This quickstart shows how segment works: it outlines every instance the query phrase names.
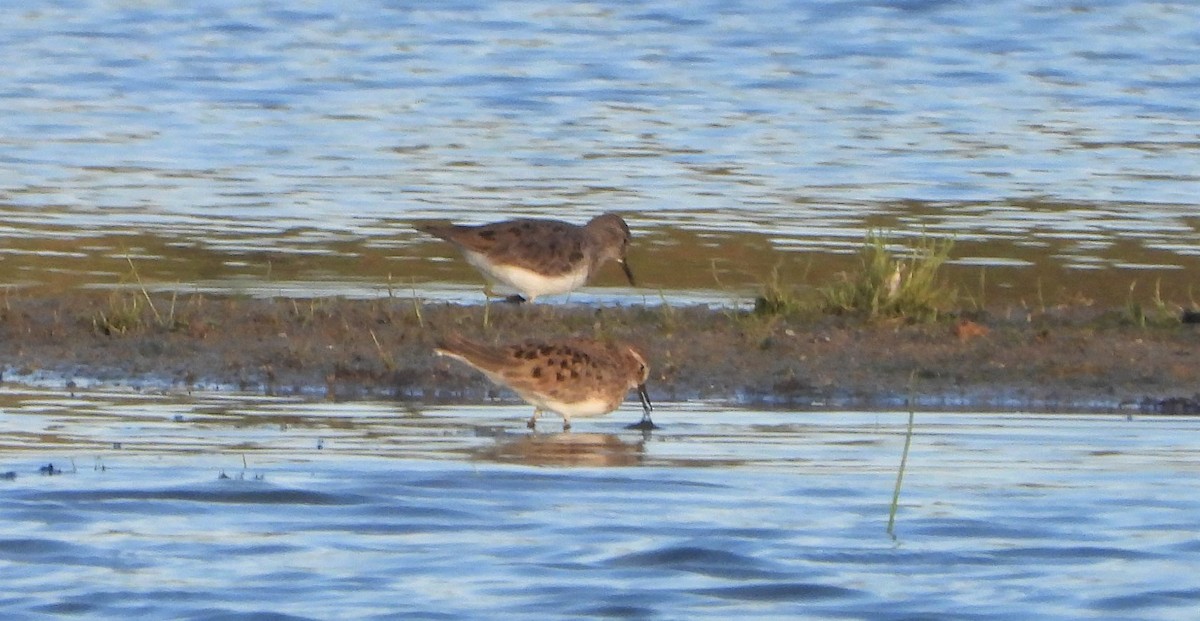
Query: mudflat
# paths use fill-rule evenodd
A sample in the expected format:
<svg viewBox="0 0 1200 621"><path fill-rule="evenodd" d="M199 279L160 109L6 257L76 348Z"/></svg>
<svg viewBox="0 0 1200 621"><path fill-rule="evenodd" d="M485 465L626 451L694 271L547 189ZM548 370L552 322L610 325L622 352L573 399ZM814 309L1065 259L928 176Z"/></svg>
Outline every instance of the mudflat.
<svg viewBox="0 0 1200 621"><path fill-rule="evenodd" d="M435 342L448 332L498 342L573 335L627 341L643 351L651 367L649 395L659 402L701 399L790 408L901 408L911 399L921 409L1024 410L1043 412L1116 411L1182 414L1200 413L1200 326L1177 320L1146 322L1122 310L1066 305L1051 308L997 307L923 323L829 315L793 317L706 306L577 306L558 304L459 305L383 297L369 300L273 298L71 291L51 294L10 293L0 304L0 369L8 382L127 385L140 390L236 390L340 399L387 398L423 403L476 402L517 399L473 371L432 355Z"/></svg>

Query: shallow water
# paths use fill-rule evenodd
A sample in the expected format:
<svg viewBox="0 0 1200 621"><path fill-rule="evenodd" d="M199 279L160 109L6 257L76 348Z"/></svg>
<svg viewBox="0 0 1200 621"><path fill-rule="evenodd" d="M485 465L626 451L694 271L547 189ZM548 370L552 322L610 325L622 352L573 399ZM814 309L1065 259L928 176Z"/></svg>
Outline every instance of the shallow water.
<svg viewBox="0 0 1200 621"><path fill-rule="evenodd" d="M410 228L426 217L478 222L516 214L582 219L605 210L626 211L637 238L631 261L646 289L626 290L614 270L572 300L729 303L778 265L785 277L819 281L848 266L868 229L956 237L951 274L982 296L1049 303L1069 294L1117 303L1161 280L1166 298L1184 297L1199 266L1200 5L1191 2L865 1L679 5L671 3L441 2L432 8L370 3L119 3L34 0L8 12L0 27L6 69L0 100L0 286L59 288L125 286L269 296L405 296L478 302L478 278L447 249ZM894 540L884 531L907 417L901 413L751 411L712 404L661 404L651 438L623 430L637 409L582 424L573 434L527 434L524 406L412 409L392 402L329 403L229 394L170 395L0 388L0 475L0 576L0 617L19 618L346 618L749 618L1192 619L1200 596L1197 473L1189 419L919 413Z"/></svg>
<svg viewBox="0 0 1200 621"><path fill-rule="evenodd" d="M8 387L0 391L0 470L16 478L0 480L0 571L6 578L0 613L5 618L249 618L542 618L546 617L721 618L1191 619L1200 600L1197 566L1200 468L1194 460L1193 421L1176 418L918 413L893 539L885 530L907 419L906 413L753 411L708 404L661 404L654 418L664 428L647 437L621 428L638 417L633 404L607 418L581 422L574 433L528 433L522 424L528 408L505 405L418 409L385 402L334 403L228 394L156 395L114 391L63 392ZM39 473L49 463L61 473Z"/></svg>
<svg viewBox="0 0 1200 621"><path fill-rule="evenodd" d="M0 285L109 286L133 281L127 255L151 287L275 295L381 295L388 286L425 297L478 300L476 276L448 250L411 229L414 219L494 220L507 215L563 216L578 220L605 210L627 211L638 239L633 261L648 289L713 302L743 294L781 261L788 277L819 282L850 265L867 229L884 228L903 238L929 233L958 239L951 276L976 288L972 295L1053 302L1069 294L1122 303L1135 280L1139 297L1161 280L1164 297L1184 298L1200 262L1197 205L1200 153L1200 6L1193 2L863 1L732 4L500 2L465 0L428 7L377 3L301 2L111 3L34 0L11 12L0 26L8 73L0 89ZM601 299L643 299L612 272L599 281Z"/></svg>

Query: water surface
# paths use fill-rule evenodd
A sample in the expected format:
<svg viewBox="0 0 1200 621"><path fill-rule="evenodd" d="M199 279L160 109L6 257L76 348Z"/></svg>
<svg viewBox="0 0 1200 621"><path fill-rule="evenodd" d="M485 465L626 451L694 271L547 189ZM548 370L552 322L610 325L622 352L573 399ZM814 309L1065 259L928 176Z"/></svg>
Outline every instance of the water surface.
<svg viewBox="0 0 1200 621"><path fill-rule="evenodd" d="M446 248L411 229L420 218L480 222L518 214L582 220L608 209L626 213L637 239L631 260L646 288L627 290L614 270L572 301L720 302L741 299L777 265L786 278L820 282L851 266L868 229L956 238L950 274L980 297L1047 303L1066 298L1119 303L1160 283L1164 297L1187 301L1199 255L1200 6L1190 2L863 1L767 3L457 2L430 4L299 2L122 3L32 0L0 21L0 286L42 288L125 286L272 296L395 296L478 301L478 278ZM385 401L342 404L219 393L187 395L4 388L0 402L0 538L3 618L429 618L745 618L1192 619L1199 599L1197 472L1190 419L919 413L894 540L884 532L907 417L901 413L752 411L711 404L662 404L651 438L623 430L636 411L588 422L570 435L526 433L524 406L414 409Z"/></svg>
<svg viewBox="0 0 1200 621"><path fill-rule="evenodd" d="M1178 418L918 413L893 540L885 531L907 418L905 413L755 411L704 404L661 404L655 418L664 428L648 437L621 427L637 417L636 407L578 425L572 434L526 432L527 408L506 405L419 409L386 402L334 403L228 394L158 395L99 390L75 393L7 387L0 394L0 472L14 473L0 484L6 518L0 528L0 568L9 587L0 602L4 618L117 618L230 618L274 614L284 618L687 618L1190 619L1200 599L1197 565L1200 476L1190 438L1194 421Z"/></svg>
<svg viewBox="0 0 1200 621"><path fill-rule="evenodd" d="M433 5L312 1L298 3L25 2L0 27L8 72L0 88L0 284L65 286L114 285L131 280L126 255L138 260L141 276L160 287L291 295L382 295L389 282L432 298L465 299L460 285L479 282L448 250L415 233L411 222L431 217L479 223L511 215L559 216L579 221L607 209L627 212L639 241L634 253L649 288L717 302L743 293L781 261L790 278L820 281L849 266L867 230L882 227L902 238L929 233L959 239L951 276L975 286L986 267L982 294L1013 299L1084 297L1122 303L1135 280L1140 295L1160 280L1166 296L1185 299L1197 265L1200 140L1200 4L1181 2L1007 0L987 3L930 0L749 3L457 2ZM641 293L612 288L601 297L640 300ZM598 284L615 288L620 276L611 273Z"/></svg>

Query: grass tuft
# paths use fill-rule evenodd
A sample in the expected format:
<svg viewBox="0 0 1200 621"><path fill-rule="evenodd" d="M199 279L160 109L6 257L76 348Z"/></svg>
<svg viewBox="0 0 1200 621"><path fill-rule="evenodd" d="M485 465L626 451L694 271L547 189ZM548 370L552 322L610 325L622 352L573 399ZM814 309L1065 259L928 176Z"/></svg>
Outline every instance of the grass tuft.
<svg viewBox="0 0 1200 621"><path fill-rule="evenodd" d="M790 286L784 283L780 275L780 266L778 262L772 269L769 277L762 282L759 295L755 298L754 307L754 314L760 316L793 316L809 314L815 309L812 302L803 298L796 287Z"/></svg>
<svg viewBox="0 0 1200 621"><path fill-rule="evenodd" d="M108 335L122 335L142 329L154 327L170 330L186 327L186 323L176 317L177 292L172 294L170 306L165 314L160 312L147 290L133 261L127 254L126 259L131 271L120 279L121 288L115 290L110 294L106 307L99 310L92 317L93 330ZM127 287L131 283L137 286L134 290Z"/></svg>
<svg viewBox="0 0 1200 621"><path fill-rule="evenodd" d="M678 313L674 307L672 307L664 292L660 287L659 291L660 303L658 316L659 324L667 336L674 332L677 328L679 320Z"/></svg>
<svg viewBox="0 0 1200 621"><path fill-rule="evenodd" d="M824 312L861 315L869 319L884 318L902 318L917 322L936 321L957 299L957 291L939 278L939 270L948 258L953 245L952 239L923 236L901 257L889 250L889 241L882 233L870 232L860 253L861 269L856 273L843 275L839 281L819 289Z"/></svg>
<svg viewBox="0 0 1200 621"><path fill-rule="evenodd" d="M1154 293L1147 305L1137 301L1134 296L1137 283L1136 280L1131 283L1125 306L1121 315L1121 322L1129 324L1142 328L1175 326L1181 323L1180 309L1174 308L1163 299L1161 293L1161 281L1156 281Z"/></svg>
<svg viewBox="0 0 1200 621"><path fill-rule="evenodd" d="M142 328L149 324L144 317L145 304L142 298L124 291L113 291L110 295L106 307L96 312L92 319L93 328L98 332L108 335L123 335Z"/></svg>

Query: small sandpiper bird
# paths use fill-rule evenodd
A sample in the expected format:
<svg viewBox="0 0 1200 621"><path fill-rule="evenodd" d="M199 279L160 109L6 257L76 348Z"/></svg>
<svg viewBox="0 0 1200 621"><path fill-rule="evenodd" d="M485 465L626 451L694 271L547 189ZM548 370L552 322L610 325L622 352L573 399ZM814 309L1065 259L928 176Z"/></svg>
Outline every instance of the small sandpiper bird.
<svg viewBox="0 0 1200 621"><path fill-rule="evenodd" d="M459 248L469 263L481 272L488 281L485 292L490 298L493 283L504 285L520 293L507 299L514 302L534 301L538 296L567 293L581 287L610 259L620 263L631 286L637 286L625 256L631 237L629 227L619 215L608 213L593 218L583 227L558 220L517 219L476 226L426 223L416 224L417 229L452 243Z"/></svg>
<svg viewBox="0 0 1200 621"><path fill-rule="evenodd" d="M526 425L532 429L544 409L563 416L563 431L570 429L572 417L600 416L616 410L624 400L630 389L637 389L643 407L643 420L628 427L646 430L657 428L651 420L652 405L644 386L650 372L643 356L631 346L621 343L610 343L581 338L552 342L532 340L508 345L489 345L472 341L452 334L437 346L435 353L462 361L480 371L494 383L508 387L536 409Z"/></svg>

